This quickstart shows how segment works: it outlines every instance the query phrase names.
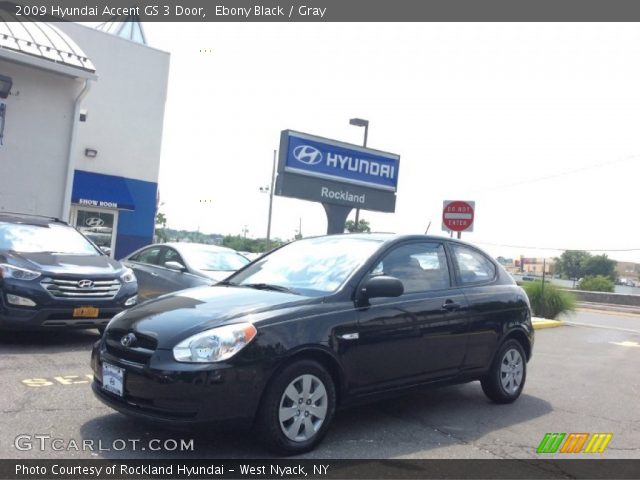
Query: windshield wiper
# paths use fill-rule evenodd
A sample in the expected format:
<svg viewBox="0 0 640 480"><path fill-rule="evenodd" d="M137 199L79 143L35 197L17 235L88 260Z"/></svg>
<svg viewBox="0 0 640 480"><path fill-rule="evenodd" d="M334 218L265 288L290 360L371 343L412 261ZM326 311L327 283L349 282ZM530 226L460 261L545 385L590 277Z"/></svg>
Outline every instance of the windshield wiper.
<svg viewBox="0 0 640 480"><path fill-rule="evenodd" d="M240 284L239 286L261 290L267 290L283 292L287 293L291 293L298 294L290 289L286 287L278 285L265 283L250 283L246 284Z"/></svg>
<svg viewBox="0 0 640 480"><path fill-rule="evenodd" d="M215 285L235 286L238 286L238 284L234 282L232 282L228 280L224 280L219 282Z"/></svg>

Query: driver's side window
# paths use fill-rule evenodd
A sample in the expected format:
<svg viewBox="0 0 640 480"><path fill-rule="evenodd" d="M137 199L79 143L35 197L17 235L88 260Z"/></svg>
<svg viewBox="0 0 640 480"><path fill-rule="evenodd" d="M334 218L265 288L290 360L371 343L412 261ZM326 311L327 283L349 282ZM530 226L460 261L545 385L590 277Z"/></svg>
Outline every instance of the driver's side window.
<svg viewBox="0 0 640 480"><path fill-rule="evenodd" d="M386 254L380 262L370 272L371 276L384 275L395 277L402 281L405 293L412 293L449 288L450 284L449 272L444 248L442 244L425 242L399 246Z"/></svg>

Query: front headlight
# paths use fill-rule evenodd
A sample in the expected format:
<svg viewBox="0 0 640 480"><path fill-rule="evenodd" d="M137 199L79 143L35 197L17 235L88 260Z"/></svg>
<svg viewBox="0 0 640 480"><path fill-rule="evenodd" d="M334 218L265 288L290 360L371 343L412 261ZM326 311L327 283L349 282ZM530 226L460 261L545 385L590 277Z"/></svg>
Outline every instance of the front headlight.
<svg viewBox="0 0 640 480"><path fill-rule="evenodd" d="M137 281L136 277L132 269L128 268L126 268L124 273L121 275L121 279L124 283L128 283L135 282Z"/></svg>
<svg viewBox="0 0 640 480"><path fill-rule="evenodd" d="M0 266L0 277L5 278L11 278L19 280L33 280L37 278L41 275L39 272L26 269L2 263Z"/></svg>
<svg viewBox="0 0 640 480"><path fill-rule="evenodd" d="M215 328L195 335L181 342L173 348L174 357L176 361L183 362L211 363L225 360L230 358L247 345L255 336L257 332L255 327L250 323L240 323Z"/></svg>

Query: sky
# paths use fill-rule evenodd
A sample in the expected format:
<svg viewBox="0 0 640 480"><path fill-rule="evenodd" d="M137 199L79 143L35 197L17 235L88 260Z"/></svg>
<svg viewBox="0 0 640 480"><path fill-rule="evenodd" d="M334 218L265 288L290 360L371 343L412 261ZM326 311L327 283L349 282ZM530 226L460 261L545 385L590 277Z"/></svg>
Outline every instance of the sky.
<svg viewBox="0 0 640 480"><path fill-rule="evenodd" d="M270 184L273 150L278 148L280 130L291 129L361 145L364 129L348 124L352 116L369 120L369 147L401 155L396 213L360 212L376 232L425 233L441 235L442 200L475 200L476 207L474 231L461 236L497 256L556 256L566 249L603 250L617 260L640 262L640 187L640 29L637 24L569 23L290 23L144 23L149 45L172 53L164 126L159 187L163 211L171 228L198 230L206 233L241 234L246 225L247 237L266 237L269 197L259 189ZM301 224L303 236L326 234L326 217L321 204L275 196L271 237L292 239Z"/></svg>

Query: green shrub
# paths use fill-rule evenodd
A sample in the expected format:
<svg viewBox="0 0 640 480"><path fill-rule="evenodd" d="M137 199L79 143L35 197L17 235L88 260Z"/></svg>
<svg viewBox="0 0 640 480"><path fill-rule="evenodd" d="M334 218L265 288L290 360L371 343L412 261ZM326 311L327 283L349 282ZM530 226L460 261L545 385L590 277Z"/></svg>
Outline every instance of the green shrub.
<svg viewBox="0 0 640 480"><path fill-rule="evenodd" d="M605 276L598 275L596 276L586 276L578 283L577 288L580 290L592 291L605 292L614 292L615 286L611 279Z"/></svg>
<svg viewBox="0 0 640 480"><path fill-rule="evenodd" d="M555 319L559 314L570 312L575 309L575 298L569 293L547 282L544 283L544 289L541 280L523 284L523 288L527 294L529 298L534 316L550 319Z"/></svg>

